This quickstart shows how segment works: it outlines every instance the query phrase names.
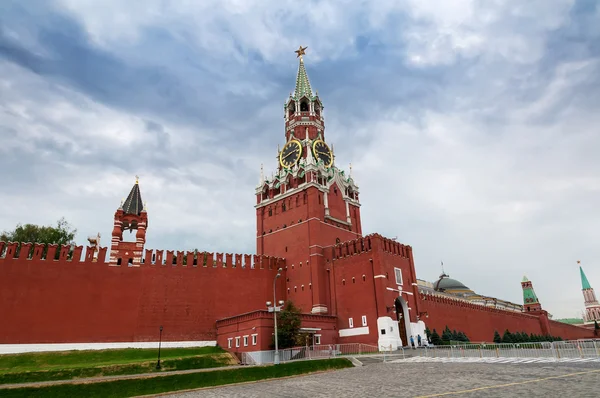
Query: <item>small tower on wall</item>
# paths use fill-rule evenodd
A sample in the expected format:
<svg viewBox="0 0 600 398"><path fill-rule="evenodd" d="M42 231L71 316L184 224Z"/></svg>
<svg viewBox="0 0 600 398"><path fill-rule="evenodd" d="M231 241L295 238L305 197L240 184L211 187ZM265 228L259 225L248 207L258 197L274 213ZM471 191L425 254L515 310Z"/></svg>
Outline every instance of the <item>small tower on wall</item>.
<svg viewBox="0 0 600 398"><path fill-rule="evenodd" d="M148 219L144 203L142 201L139 185L139 180L136 175L136 181L127 198L120 206L115 213L110 256L110 266L119 266L123 265L139 267L141 263L145 242ZM129 230L129 234L136 230L136 238L135 242L123 242L123 233Z"/></svg>
<svg viewBox="0 0 600 398"><path fill-rule="evenodd" d="M595 295L594 289L591 286L581 266L580 267L580 273L585 305L584 324L592 324L596 321L600 322L600 305ZM578 260L578 264L580 263Z"/></svg>
<svg viewBox="0 0 600 398"><path fill-rule="evenodd" d="M525 275L521 283L523 291L524 305L524 312L539 312L543 310L532 285L532 282L528 280L528 279Z"/></svg>

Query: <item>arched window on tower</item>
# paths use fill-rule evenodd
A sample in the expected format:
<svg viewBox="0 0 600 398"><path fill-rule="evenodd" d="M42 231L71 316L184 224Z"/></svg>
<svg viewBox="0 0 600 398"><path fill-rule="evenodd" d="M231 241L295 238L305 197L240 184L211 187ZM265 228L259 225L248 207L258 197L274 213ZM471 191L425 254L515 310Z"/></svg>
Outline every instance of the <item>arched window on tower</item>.
<svg viewBox="0 0 600 398"><path fill-rule="evenodd" d="M289 105L288 108L288 114L290 117L293 116L296 110L295 107L295 102L292 101Z"/></svg>
<svg viewBox="0 0 600 398"><path fill-rule="evenodd" d="M319 105L315 103L315 110L316 116L320 116L320 107Z"/></svg>
<svg viewBox="0 0 600 398"><path fill-rule="evenodd" d="M307 101L306 100L302 100L300 104L300 111L303 112L308 112L309 110L309 106Z"/></svg>

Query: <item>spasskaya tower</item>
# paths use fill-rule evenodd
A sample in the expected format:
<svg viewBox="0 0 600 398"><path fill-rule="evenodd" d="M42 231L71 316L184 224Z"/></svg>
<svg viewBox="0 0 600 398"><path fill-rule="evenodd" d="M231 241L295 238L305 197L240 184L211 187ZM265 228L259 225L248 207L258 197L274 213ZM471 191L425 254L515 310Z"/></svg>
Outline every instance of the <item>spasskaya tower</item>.
<svg viewBox="0 0 600 398"><path fill-rule="evenodd" d="M294 90L284 104L285 142L278 154L278 167L269 179L261 168L260 182L256 189L257 205L257 254L286 258L286 280L287 298L303 311L318 314L330 314L329 270L324 255L326 249L336 244L362 236L360 213L359 190L352 177L336 166L333 148L326 143L323 106L317 92L313 93L303 60L306 48L300 47L296 52L299 59L299 66Z"/></svg>

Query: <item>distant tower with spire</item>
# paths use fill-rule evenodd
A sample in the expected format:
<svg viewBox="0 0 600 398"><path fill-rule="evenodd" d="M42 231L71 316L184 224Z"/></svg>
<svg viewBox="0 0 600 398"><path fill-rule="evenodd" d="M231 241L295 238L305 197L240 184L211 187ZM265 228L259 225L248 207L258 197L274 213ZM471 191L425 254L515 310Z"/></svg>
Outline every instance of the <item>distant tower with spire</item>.
<svg viewBox="0 0 600 398"><path fill-rule="evenodd" d="M148 222L146 207L142 200L139 185L139 177L136 175L136 180L126 200L121 202L120 206L115 213L110 256L110 266L119 266L123 265L135 267L140 266L142 259ZM127 242L123 241L123 232L128 230L132 233L136 229L136 238L135 242Z"/></svg>
<svg viewBox="0 0 600 398"><path fill-rule="evenodd" d="M592 324L596 321L600 322L600 305L595 295L594 289L591 286L581 266L580 266L580 274L585 305L584 324ZM580 260L576 263L580 264Z"/></svg>
<svg viewBox="0 0 600 398"><path fill-rule="evenodd" d="M539 312L543 310L532 285L532 283L525 275L521 283L523 291L524 312Z"/></svg>

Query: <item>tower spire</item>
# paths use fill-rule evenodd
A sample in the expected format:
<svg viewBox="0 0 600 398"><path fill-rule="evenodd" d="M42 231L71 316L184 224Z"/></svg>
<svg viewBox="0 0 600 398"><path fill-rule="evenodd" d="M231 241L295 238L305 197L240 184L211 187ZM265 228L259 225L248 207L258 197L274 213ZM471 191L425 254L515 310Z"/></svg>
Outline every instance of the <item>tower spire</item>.
<svg viewBox="0 0 600 398"><path fill-rule="evenodd" d="M591 289L591 286L581 266L580 267L580 274L582 286L582 290ZM576 263L580 264L580 260Z"/></svg>
<svg viewBox="0 0 600 398"><path fill-rule="evenodd" d="M304 64L303 60L303 56L307 47L300 46L298 50L295 51L299 60L299 64L294 94L294 98L297 100L305 95L311 99L313 98L312 90L306 70Z"/></svg>

